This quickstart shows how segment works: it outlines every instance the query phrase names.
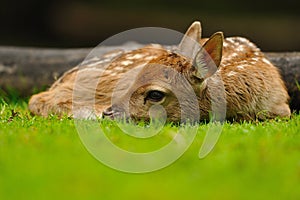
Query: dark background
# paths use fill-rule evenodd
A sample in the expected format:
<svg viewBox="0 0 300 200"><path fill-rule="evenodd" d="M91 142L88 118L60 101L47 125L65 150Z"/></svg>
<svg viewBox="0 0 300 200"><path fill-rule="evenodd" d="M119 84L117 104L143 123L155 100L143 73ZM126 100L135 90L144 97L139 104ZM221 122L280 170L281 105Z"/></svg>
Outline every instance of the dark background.
<svg viewBox="0 0 300 200"><path fill-rule="evenodd" d="M122 31L138 27L151 26L164 27L184 32L191 22L197 19L202 22L204 36L208 36L217 31L222 30L226 36L233 36L237 35L249 38L253 41L264 51L300 51L300 39L299 35L300 31L300 1L294 0L275 1L273 0L252 0L248 1L236 0L195 0L189 1L169 0L165 1L157 0L133 0L127 1L107 0L103 1L97 0L77 0L73 1L63 0L25 0L23 1L1 1L0 14L0 45L6 46L65 47L94 47L107 38Z"/></svg>

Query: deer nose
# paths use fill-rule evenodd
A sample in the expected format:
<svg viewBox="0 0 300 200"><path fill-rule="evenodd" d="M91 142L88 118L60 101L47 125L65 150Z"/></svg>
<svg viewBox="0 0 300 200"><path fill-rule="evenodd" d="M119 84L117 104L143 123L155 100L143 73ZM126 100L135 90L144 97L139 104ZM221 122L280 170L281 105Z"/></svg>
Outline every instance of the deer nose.
<svg viewBox="0 0 300 200"><path fill-rule="evenodd" d="M103 111L103 117L108 117L112 119L121 118L123 115L124 117L125 112L123 108L116 106L112 106Z"/></svg>
<svg viewBox="0 0 300 200"><path fill-rule="evenodd" d="M113 115L113 112L112 107L110 107L106 109L103 111L103 116L109 116Z"/></svg>

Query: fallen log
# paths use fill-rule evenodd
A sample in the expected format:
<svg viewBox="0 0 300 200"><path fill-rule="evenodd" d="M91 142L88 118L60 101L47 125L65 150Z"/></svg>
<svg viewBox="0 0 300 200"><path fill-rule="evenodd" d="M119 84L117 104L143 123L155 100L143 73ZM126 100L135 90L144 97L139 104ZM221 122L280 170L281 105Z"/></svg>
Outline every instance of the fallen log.
<svg viewBox="0 0 300 200"><path fill-rule="evenodd" d="M6 91L12 89L18 91L19 95L24 97L32 95L34 92L51 85L54 81L66 71L82 62L91 50L90 48L76 49L49 49L35 48L13 47L0 47L0 89ZM286 83L291 98L290 105L293 110L300 110L300 52L287 52L283 53L266 53L267 57L279 68ZM102 54L113 48L111 47L101 47L98 52Z"/></svg>

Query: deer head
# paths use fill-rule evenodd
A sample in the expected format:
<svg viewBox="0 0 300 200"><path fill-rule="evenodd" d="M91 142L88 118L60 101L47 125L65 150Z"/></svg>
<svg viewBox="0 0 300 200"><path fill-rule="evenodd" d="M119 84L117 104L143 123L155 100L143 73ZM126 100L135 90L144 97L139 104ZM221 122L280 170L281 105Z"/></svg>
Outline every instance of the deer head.
<svg viewBox="0 0 300 200"><path fill-rule="evenodd" d="M183 116L191 120L198 119L194 112L201 102L197 102L204 94L200 91L204 91L206 79L210 78L216 72L221 61L222 55L223 35L220 31L209 38L202 47L198 42L201 38L201 27L199 22L195 22L190 27L180 43L176 52L163 51L159 57L152 60L138 70L138 72L128 89L124 94L118 94L117 98L113 98L112 106L104 111L103 115L113 118L125 116L138 120L142 119L146 121L149 120L149 113L153 107L164 107L168 121L179 122ZM185 112L182 114L182 107L185 107Z"/></svg>

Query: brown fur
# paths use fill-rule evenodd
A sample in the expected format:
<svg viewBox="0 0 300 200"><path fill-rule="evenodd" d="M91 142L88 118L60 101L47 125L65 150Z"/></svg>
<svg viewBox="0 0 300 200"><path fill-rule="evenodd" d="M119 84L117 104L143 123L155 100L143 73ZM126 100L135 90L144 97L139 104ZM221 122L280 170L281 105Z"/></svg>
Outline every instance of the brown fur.
<svg viewBox="0 0 300 200"><path fill-rule="evenodd" d="M201 27L198 23L188 30L186 35L200 42L219 69L210 68L211 63L204 67L194 67L193 60L196 48L190 48L189 41L184 39L179 46L184 49L183 54L171 52L157 45L151 45L128 52L114 52L99 58L99 64L89 64L75 68L67 72L47 91L32 96L29 102L29 108L31 112L38 115L47 116L51 113L72 115L72 103L76 102L78 110L85 107L99 115L103 113L107 116L112 117L118 114L117 107L122 107L125 101L129 102L129 111L125 114L136 119L148 119L149 108L155 103L145 100L148 90L162 90L166 95L163 101L158 103L165 108L169 121L179 121L181 113L179 103L172 91L185 91L186 83L179 76L183 76L191 85L197 97L202 119L208 119L211 108L212 94L222 101L226 102L226 119L243 120L260 119L290 116L290 110L287 103L289 98L285 87L277 68L270 63L256 46L245 38L235 37L224 39L221 34L216 34L210 39L200 39ZM128 89L129 82L121 82L120 92L118 97L111 108L113 91L124 74L138 66L144 66L141 71L137 73L132 85ZM220 96L222 87L215 83L217 79L223 81L226 97ZM192 112L198 102L184 102ZM74 80L81 87L77 88L79 96L73 96ZM99 82L94 97L90 83ZM202 56L198 59L206 59L206 54L199 52ZM107 62L100 62L108 57ZM104 66L108 66L106 70L102 70ZM81 72L79 80L77 74ZM205 74L200 70L204 68Z"/></svg>

